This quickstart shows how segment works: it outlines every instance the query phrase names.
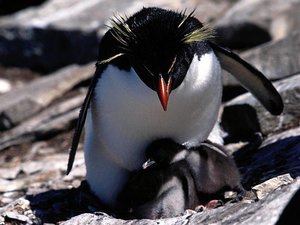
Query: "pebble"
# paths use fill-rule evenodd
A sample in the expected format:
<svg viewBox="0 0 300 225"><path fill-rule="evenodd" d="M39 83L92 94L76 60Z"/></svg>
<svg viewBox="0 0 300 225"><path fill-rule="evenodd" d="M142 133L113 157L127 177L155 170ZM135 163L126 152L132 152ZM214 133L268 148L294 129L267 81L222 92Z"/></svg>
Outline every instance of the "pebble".
<svg viewBox="0 0 300 225"><path fill-rule="evenodd" d="M24 173L28 175L36 173L42 170L44 166L44 162L40 161L30 161L32 162L27 162L22 164L22 171L24 171Z"/></svg>
<svg viewBox="0 0 300 225"><path fill-rule="evenodd" d="M9 81L5 79L1 78L0 79L0 94L3 94L9 92L12 88L12 87Z"/></svg>
<svg viewBox="0 0 300 225"><path fill-rule="evenodd" d="M7 179L7 180L11 180L16 179L17 176L20 172L21 171L21 167L19 166L15 166L17 167L4 168L0 168L0 178Z"/></svg>
<svg viewBox="0 0 300 225"><path fill-rule="evenodd" d="M6 218L17 220L21 222L25 222L29 221L29 218L27 216L19 214L19 213L12 211L7 212L5 213L5 217L8 217Z"/></svg>
<svg viewBox="0 0 300 225"><path fill-rule="evenodd" d="M258 198L258 199L262 199L272 192L273 191L285 185L291 184L294 180L290 175L291 174L284 174L279 176L278 176L268 180L264 182L253 187L252 190L254 190Z"/></svg>
<svg viewBox="0 0 300 225"><path fill-rule="evenodd" d="M3 216L0 216L0 225L5 225L5 220Z"/></svg>
<svg viewBox="0 0 300 225"><path fill-rule="evenodd" d="M0 178L0 192L7 192L19 190L24 189L25 181L23 180L16 180L10 181L3 179Z"/></svg>

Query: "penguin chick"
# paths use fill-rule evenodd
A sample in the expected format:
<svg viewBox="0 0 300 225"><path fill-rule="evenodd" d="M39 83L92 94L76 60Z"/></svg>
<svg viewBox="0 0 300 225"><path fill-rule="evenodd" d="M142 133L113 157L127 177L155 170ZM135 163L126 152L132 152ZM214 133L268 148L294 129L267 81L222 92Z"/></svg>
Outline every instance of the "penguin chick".
<svg viewBox="0 0 300 225"><path fill-rule="evenodd" d="M198 193L212 194L226 188L239 191L243 190L240 180L240 176L239 171L234 161L226 152L225 148L222 146L209 141L205 141L198 146L197 147L187 148L167 138L168 139L161 139L153 142L146 150L146 156L160 165L166 165L175 163L182 160L186 161L194 179Z"/></svg>
<svg viewBox="0 0 300 225"><path fill-rule="evenodd" d="M124 189L120 194L118 198L117 213L118 216L124 219L152 219L165 218L177 216L184 212L187 209L195 208L199 203L193 177L192 176L186 161L181 161L174 164L164 165L155 164L132 174Z"/></svg>
<svg viewBox="0 0 300 225"><path fill-rule="evenodd" d="M146 151L147 157L156 162L149 166L145 166L145 169L139 171L130 178L119 198L119 201L122 209L121 217L130 218L143 218L154 219L177 216L183 213L187 209L194 209L200 205L209 203L212 197L216 196L222 191L226 189L232 189L240 192L244 189L241 186L238 171L230 157L225 154L223 150L219 146L215 146L211 143L202 143L199 147L191 149L187 149L183 146L176 143L171 139L161 139L150 144Z"/></svg>
<svg viewBox="0 0 300 225"><path fill-rule="evenodd" d="M189 149L189 153L185 159L188 163L191 169L192 174L196 182L195 182L198 194L202 193L207 194L215 194L220 191L231 190L237 191L239 196L243 195L244 190L241 184L241 180L239 171L234 161L226 152L223 146L213 143L209 141L204 141L206 142L201 143L200 146Z"/></svg>
<svg viewBox="0 0 300 225"><path fill-rule="evenodd" d="M184 212L187 209L196 207L199 203L195 185L187 164L186 161L180 161L175 164L171 164L166 167L161 165L153 165L136 173L130 178L121 194L119 195L117 209L117 215L124 219L152 219L165 218L177 216Z"/></svg>

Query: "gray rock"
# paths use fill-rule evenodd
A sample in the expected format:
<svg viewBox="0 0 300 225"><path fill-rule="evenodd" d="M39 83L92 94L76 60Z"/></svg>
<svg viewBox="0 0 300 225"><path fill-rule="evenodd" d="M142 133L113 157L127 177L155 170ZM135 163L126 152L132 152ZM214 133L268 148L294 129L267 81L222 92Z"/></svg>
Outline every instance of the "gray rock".
<svg viewBox="0 0 300 225"><path fill-rule="evenodd" d="M254 66L262 72L268 79L273 80L281 79L289 76L299 72L300 70L300 60L298 52L300 52L300 31L295 31L285 38L284 39L272 42L266 44L252 49L247 51L240 54L241 58L242 58ZM224 85L227 86L238 85L237 81L228 73L224 73Z"/></svg>
<svg viewBox="0 0 300 225"><path fill-rule="evenodd" d="M290 174L286 173L288 174L284 174L277 177L271 178L271 179L264 182L253 187L252 190L254 190L256 194L258 199L260 199L264 198L273 191L280 187L287 185L293 182L294 180L290 175Z"/></svg>
<svg viewBox="0 0 300 225"><path fill-rule="evenodd" d="M283 78L292 74L298 73L300 70L300 60L298 52L300 52L300 31L298 30L291 34L287 37L285 39L270 43L265 45L258 48L253 49L242 54L242 56L245 60L254 65L266 75L270 80L274 80Z"/></svg>
<svg viewBox="0 0 300 225"><path fill-rule="evenodd" d="M261 131L265 135L273 134L293 127L298 126L300 116L299 112L300 82L300 74L278 81L274 83L276 88L281 95L284 102L284 109L282 114L278 116L274 116L267 112L259 102L249 93L244 94L239 96L225 104L224 111L231 112L230 108L240 109L235 111L236 115L240 115L234 123L228 121L223 121L222 124L228 124L231 130L231 134L238 134L240 125L241 127L242 125L245 130L253 133L253 124L256 124L256 122L249 123L249 127L245 121L259 121ZM256 114L253 115L253 110L248 110L249 106L255 109ZM225 115L222 117L226 119Z"/></svg>
<svg viewBox="0 0 300 225"><path fill-rule="evenodd" d="M0 168L0 177L4 179L11 180L15 179L20 172L21 170L21 168L18 164L18 166L7 168Z"/></svg>
<svg viewBox="0 0 300 225"><path fill-rule="evenodd" d="M37 0L25 1L11 0L9 1L0 1L0 15L7 15L23 9L29 7L38 5L43 3L46 0Z"/></svg>
<svg viewBox="0 0 300 225"><path fill-rule="evenodd" d="M248 190L252 187L271 179L280 180L280 175L285 174L289 174L293 179L300 176L300 166L299 162L300 152L300 143L299 128L294 128L290 130L282 132L280 135L268 137L259 148L251 149L245 149L243 148L233 153L234 158L242 176L242 185ZM272 188L276 187L277 184L271 181L266 183L264 191L268 192L269 187L271 183ZM281 180L285 182L290 179Z"/></svg>
<svg viewBox="0 0 300 225"><path fill-rule="evenodd" d="M246 22L250 22L254 24L258 25L264 28L268 29L270 25L272 17L288 8L292 8L294 4L299 2L299 0L240 0L235 3L225 14L225 15L216 22L216 25L228 25L236 23Z"/></svg>
<svg viewBox="0 0 300 225"><path fill-rule="evenodd" d="M80 67L76 66L70 66L60 70L46 77L40 78L21 88L14 91L1 96L0 97L1 106L0 107L0 130L5 130L9 129L32 116L46 107L52 102L56 99L61 96L68 91L73 87L79 83L89 78L93 75L94 71L93 63L85 66Z"/></svg>
<svg viewBox="0 0 300 225"><path fill-rule="evenodd" d="M264 225L275 225L282 212L296 192L300 187L300 179L288 186L282 187L271 193L268 197L253 204L249 204L241 202L234 204L227 204L223 207L211 210L207 210L199 213L185 215L180 217L157 220L130 220L126 221L113 218L105 215L85 214L79 215L61 224L64 225L91 224L108 224L112 225L119 224L129 225L156 224L166 225L173 224L201 224L232 225L236 224L249 225L257 224Z"/></svg>
<svg viewBox="0 0 300 225"><path fill-rule="evenodd" d="M239 22L241 23L236 23L218 26L215 29L217 33L216 38L217 36L217 41L219 45L232 49L240 49L242 50L251 48L270 41L271 40L271 36L267 30L253 23L247 22Z"/></svg>
<svg viewBox="0 0 300 225"><path fill-rule="evenodd" d="M15 66L26 67L45 72L49 72L70 64L75 63L82 64L96 60L98 52L98 43L102 36L105 25L114 12L129 13L136 5L141 6L137 1L123 0L125 1L91 0L83 2L76 0L61 1L59 0L50 0L39 7L29 8L11 16L5 16L0 19L0 64L8 66Z"/></svg>
<svg viewBox="0 0 300 225"><path fill-rule="evenodd" d="M300 30L300 23L299 25L300 17L300 2L293 4L292 8L287 8L287 9L274 16L271 23L270 31L273 38L273 40L279 40L289 36L295 31Z"/></svg>
<svg viewBox="0 0 300 225"><path fill-rule="evenodd" d="M195 2L186 1L172 1L164 0L155 2L147 0L143 1L133 0L125 0L121 1L113 0L89 0L84 2L77 0L68 0L64 1L56 0L49 0L40 6L26 9L12 15L2 17L0 20L0 63L7 66L13 66L26 67L43 72L49 72L72 63L83 64L97 59L98 43L107 28L104 24L109 24L108 21L114 14L129 15L139 10L144 6L156 6L179 10L187 9L187 13L195 8ZM206 0L197 3L197 8L194 15L204 22L214 19L219 18L232 3L230 0L219 2L214 2Z"/></svg>
<svg viewBox="0 0 300 225"><path fill-rule="evenodd" d="M24 67L45 73L51 72L67 65L75 63L80 64L84 64L96 60L97 56L99 38L95 32L89 31L69 30L71 31L60 30L55 27L47 28L47 29L35 27L19 27L14 26L10 27L2 27L0 33L0 63L5 66L9 66Z"/></svg>
<svg viewBox="0 0 300 225"><path fill-rule="evenodd" d="M12 88L10 82L8 80L0 78L0 94L3 94L10 91Z"/></svg>
<svg viewBox="0 0 300 225"><path fill-rule="evenodd" d="M4 218L4 222L11 221L15 224L41 224L41 222L33 213L30 207L30 202L27 200L23 198L19 198L19 199L2 208L0 208L0 216Z"/></svg>
<svg viewBox="0 0 300 225"><path fill-rule="evenodd" d="M279 188L280 187L287 185L293 182L295 180L289 175L291 174L284 174L277 177L273 178L272 178L264 182L253 187L252 190L254 190L259 200L260 199L265 198L271 192Z"/></svg>
<svg viewBox="0 0 300 225"><path fill-rule="evenodd" d="M11 180L11 181L4 179L0 178L0 193L15 191L22 190L24 187L26 182L23 180Z"/></svg>
<svg viewBox="0 0 300 225"><path fill-rule="evenodd" d="M19 213L15 212L7 212L3 215L9 219L14 220L15 220L22 223L23 221L23 223L26 222L30 224L29 219L28 217L24 215L20 215Z"/></svg>
<svg viewBox="0 0 300 225"><path fill-rule="evenodd" d="M77 96L54 105L39 113L33 117L23 122L19 125L14 128L2 133L0 136L0 150L7 148L14 145L18 145L32 141L46 139L54 135L67 130L74 126L74 122L78 119L79 109L81 106L85 96L87 92L82 92ZM26 157L30 158L31 153Z"/></svg>

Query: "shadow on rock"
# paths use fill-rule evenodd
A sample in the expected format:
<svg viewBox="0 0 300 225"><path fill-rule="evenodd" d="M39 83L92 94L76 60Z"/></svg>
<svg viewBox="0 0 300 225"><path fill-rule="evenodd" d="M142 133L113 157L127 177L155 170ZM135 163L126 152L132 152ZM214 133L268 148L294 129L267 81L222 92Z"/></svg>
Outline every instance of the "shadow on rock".
<svg viewBox="0 0 300 225"><path fill-rule="evenodd" d="M242 176L242 184L247 190L257 184L261 183L267 180L280 175L289 173L293 179L300 176L300 165L299 161L300 155L300 135L297 136L293 136L278 140L274 143L269 144L259 149L255 152L248 149L241 149L234 153L234 157L239 168Z"/></svg>
<svg viewBox="0 0 300 225"><path fill-rule="evenodd" d="M42 223L56 223L70 219L70 218L83 213L91 213L103 208L101 204L95 200L96 198L91 195L88 189L88 187L85 181L83 181L80 187L76 188L69 189L53 190L48 191L35 195L27 195L26 198L30 203L31 208L35 213L36 217L40 219Z"/></svg>

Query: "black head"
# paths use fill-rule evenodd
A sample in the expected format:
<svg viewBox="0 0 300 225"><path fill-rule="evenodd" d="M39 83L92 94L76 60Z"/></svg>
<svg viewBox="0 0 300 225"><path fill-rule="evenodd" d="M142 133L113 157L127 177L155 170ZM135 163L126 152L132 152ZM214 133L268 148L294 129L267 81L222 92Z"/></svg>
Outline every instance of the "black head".
<svg viewBox="0 0 300 225"><path fill-rule="evenodd" d="M159 139L152 142L147 148L145 152L147 158L154 161L159 165L169 165L170 163L178 153L185 150L185 147L177 143L172 139L168 138L163 138L165 139Z"/></svg>
<svg viewBox="0 0 300 225"><path fill-rule="evenodd" d="M207 27L202 25L192 14L186 15L182 12L177 12L156 8L145 8L128 18L116 17L112 20L112 27L106 34L103 42L100 46L100 63L104 64L108 62L127 69L133 67L140 78L148 87L157 92L164 110L167 109L168 98L170 93L181 84L186 74L192 59L195 54L196 43L201 43L207 48L207 40L213 36L212 30Z"/></svg>

